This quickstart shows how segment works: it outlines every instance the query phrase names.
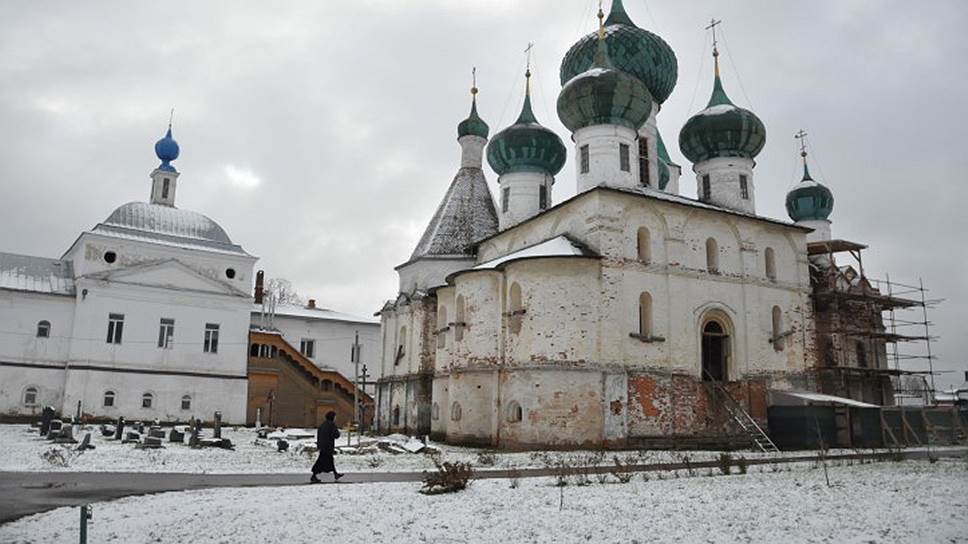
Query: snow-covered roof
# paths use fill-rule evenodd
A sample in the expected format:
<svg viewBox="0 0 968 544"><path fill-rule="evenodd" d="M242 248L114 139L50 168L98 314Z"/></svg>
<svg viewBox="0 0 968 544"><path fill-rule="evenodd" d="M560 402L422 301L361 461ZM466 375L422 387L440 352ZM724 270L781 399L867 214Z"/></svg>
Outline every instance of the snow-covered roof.
<svg viewBox="0 0 968 544"><path fill-rule="evenodd" d="M849 406L868 408L875 408L879 406L867 403L848 398L812 392L798 391L775 391L777 393L805 401L812 402L819 402L837 404Z"/></svg>
<svg viewBox="0 0 968 544"><path fill-rule="evenodd" d="M309 308L305 306L293 304L276 304L274 315L278 316L335 321L339 321L368 324L380 324L379 320L372 317L364 317L347 314L323 308ZM251 310L252 314L261 314L263 309L261 304L254 304Z"/></svg>
<svg viewBox="0 0 968 544"><path fill-rule="evenodd" d="M201 213L163 205L140 202L130 202L119 207L104 221L95 226L92 232L111 237L149 242L190 249L196 249L234 254L247 255L241 246L232 243L225 231L217 223Z"/></svg>
<svg viewBox="0 0 968 544"><path fill-rule="evenodd" d="M75 295L75 288L72 265L70 261L7 253L0 253L0 289L5 289L43 293L70 295Z"/></svg>
<svg viewBox="0 0 968 544"><path fill-rule="evenodd" d="M598 256L570 239L562 235L537 244L475 266L474 269L492 269L511 261L523 259L543 257L581 257L586 256L593 257Z"/></svg>
<svg viewBox="0 0 968 544"><path fill-rule="evenodd" d="M475 241L495 234L498 230L498 219L493 200L483 172L480 168L464 167L459 170L411 256L410 261L427 256L469 256L468 249Z"/></svg>

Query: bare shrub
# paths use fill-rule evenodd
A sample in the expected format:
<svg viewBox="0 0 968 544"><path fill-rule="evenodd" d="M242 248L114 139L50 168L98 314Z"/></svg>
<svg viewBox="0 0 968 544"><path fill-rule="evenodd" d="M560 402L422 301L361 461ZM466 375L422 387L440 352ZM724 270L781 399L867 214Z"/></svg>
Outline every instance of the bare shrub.
<svg viewBox="0 0 968 544"><path fill-rule="evenodd" d="M720 472L724 475L730 475L733 462L733 458L731 454L727 452L721 452L718 457L718 463Z"/></svg>
<svg viewBox="0 0 968 544"><path fill-rule="evenodd" d="M52 447L40 454L41 458L48 463L53 466L65 468L69 467L83 452L74 449L69 445L63 445L60 447Z"/></svg>
<svg viewBox="0 0 968 544"><path fill-rule="evenodd" d="M747 459L743 456L739 456L736 460L736 466L738 470L739 474L745 475L748 471L748 463Z"/></svg>
<svg viewBox="0 0 968 544"><path fill-rule="evenodd" d="M497 458L494 452L490 451L482 451L477 454L477 464L481 466L486 466L490 467L495 465Z"/></svg>
<svg viewBox="0 0 968 544"><path fill-rule="evenodd" d="M465 489L473 475L473 471L470 463L460 462L437 462L435 459L436 472L428 473L424 478L422 487L420 493L427 495L431 495L458 492Z"/></svg>
<svg viewBox="0 0 968 544"><path fill-rule="evenodd" d="M384 464L384 460L381 456L374 455L367 458L367 465L371 468L378 468Z"/></svg>
<svg viewBox="0 0 968 544"><path fill-rule="evenodd" d="M626 484L630 482L634 476L634 473L632 469L633 464L627 456L624 460L619 458L616 454L613 458L614 467L610 471L610 473L619 483Z"/></svg>
<svg viewBox="0 0 968 544"><path fill-rule="evenodd" d="M508 470L508 476L510 483L509 487L512 489L517 489L520 484L521 471L517 468L513 468Z"/></svg>
<svg viewBox="0 0 968 544"><path fill-rule="evenodd" d="M682 463L686 466L687 473L689 477L695 477L696 473L692 466L690 459L688 455L683 454L680 459Z"/></svg>

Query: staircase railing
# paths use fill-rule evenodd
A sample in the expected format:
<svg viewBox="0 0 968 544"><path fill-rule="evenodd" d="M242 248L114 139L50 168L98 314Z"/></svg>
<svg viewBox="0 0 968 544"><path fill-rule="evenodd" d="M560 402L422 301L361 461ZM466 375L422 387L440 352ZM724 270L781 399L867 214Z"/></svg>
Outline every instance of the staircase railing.
<svg viewBox="0 0 968 544"><path fill-rule="evenodd" d="M766 433L755 420L718 380L714 380L704 368L703 372L709 379L703 382L711 398L715 398L726 411L737 425L747 434L758 449L765 453L778 453L779 449Z"/></svg>

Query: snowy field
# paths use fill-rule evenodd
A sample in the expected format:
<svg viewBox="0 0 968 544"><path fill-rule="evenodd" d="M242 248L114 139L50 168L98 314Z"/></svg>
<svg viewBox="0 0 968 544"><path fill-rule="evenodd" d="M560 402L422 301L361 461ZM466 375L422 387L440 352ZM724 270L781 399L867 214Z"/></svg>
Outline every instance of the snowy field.
<svg viewBox="0 0 968 544"><path fill-rule="evenodd" d="M705 470L692 477L650 474L647 482L640 473L628 484L611 483L557 488L551 478L522 479L514 489L508 480L474 481L462 494L426 496L417 493L420 484L352 484L192 491L128 498L96 505L89 537L92 542L150 542L183 543L246 542L434 543L519 542L709 542L968 543L968 464L963 460L942 460L936 463L912 462L833 466L830 470L831 487L826 486L822 470L806 464L784 466L778 473L774 467L752 467L749 474L710 477ZM0 526L0 543L77 542L77 508L62 508Z"/></svg>
<svg viewBox="0 0 968 544"><path fill-rule="evenodd" d="M223 428L223 437L231 440L236 448L234 452L216 448L194 449L182 444L165 443L164 449L137 449L134 444L125 444L102 438L96 428L91 428L94 450L89 450L73 459L67 467L48 463L41 454L61 447L44 439L26 425L0 425L0 471L174 472L183 473L306 473L315 458L313 438L290 440L290 450L278 453L274 440L258 439L254 428ZM336 465L341 472L421 471L435 469L430 455L382 452L363 455L340 454L336 458ZM545 462L537 455L525 452L514 453L502 452L480 455L484 450L433 444L440 451L442 460L470 462L478 468L543 468ZM676 462L685 454L693 461L716 459L717 452L674 452L657 451L618 453L636 464ZM591 458L595 453L578 451L562 454L574 460ZM748 458L763 456L752 452L742 452ZM303 433L312 438L314 429ZM337 445L346 445L342 438ZM303 449L308 446L313 447L309 452ZM74 435L79 438L87 431Z"/></svg>

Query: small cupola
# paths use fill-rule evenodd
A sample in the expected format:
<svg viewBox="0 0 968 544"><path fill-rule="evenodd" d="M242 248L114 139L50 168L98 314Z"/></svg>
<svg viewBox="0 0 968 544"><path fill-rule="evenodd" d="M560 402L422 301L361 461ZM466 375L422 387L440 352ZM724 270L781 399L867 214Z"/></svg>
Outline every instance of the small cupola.
<svg viewBox="0 0 968 544"><path fill-rule="evenodd" d="M172 137L171 123L169 123L168 129L164 137L157 141L155 145L155 153L161 164L151 173L152 185L150 203L174 207L176 186L177 179L180 174L170 162L178 158L180 151L179 145Z"/></svg>
<svg viewBox="0 0 968 544"><path fill-rule="evenodd" d="M815 221L828 221L834 205L834 198L829 188L813 179L808 168L806 145L804 139L806 133L801 130L797 136L801 141L801 156L803 163L803 175L801 181L787 193L785 204L789 216L794 222Z"/></svg>

